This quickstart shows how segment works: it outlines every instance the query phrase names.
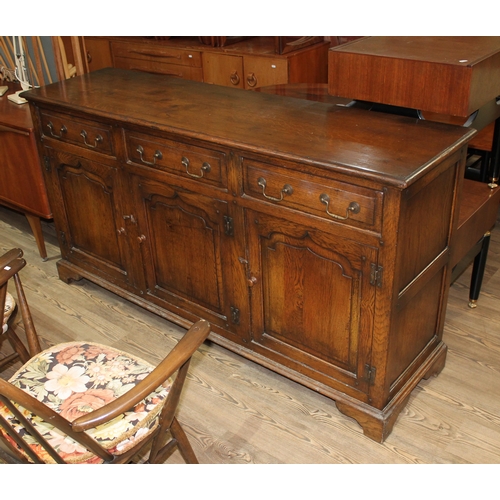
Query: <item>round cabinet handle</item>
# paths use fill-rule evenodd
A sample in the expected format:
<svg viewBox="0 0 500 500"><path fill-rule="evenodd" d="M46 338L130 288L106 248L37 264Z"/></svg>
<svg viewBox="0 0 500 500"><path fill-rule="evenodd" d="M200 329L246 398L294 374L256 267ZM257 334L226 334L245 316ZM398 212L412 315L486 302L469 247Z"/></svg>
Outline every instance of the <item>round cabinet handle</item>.
<svg viewBox="0 0 500 500"><path fill-rule="evenodd" d="M190 162L188 158L184 157L183 156L181 162L185 169L186 173L191 177L198 178L203 178L205 173L209 173L211 171L211 167L209 163L204 161L200 170L201 174L196 174L189 172L189 168Z"/></svg>
<svg viewBox="0 0 500 500"><path fill-rule="evenodd" d="M351 214L356 214L360 212L360 205L356 202L351 202L348 206L346 210L346 215L344 216L334 214L329 211L329 207L330 197L326 194L322 193L319 198L321 203L326 204L326 213L333 218L337 220L344 220L348 219Z"/></svg>
<svg viewBox="0 0 500 500"><path fill-rule="evenodd" d="M103 142L103 137L99 134L97 134L93 145L87 142L87 138L88 136L86 131L82 130L80 134L80 135L83 139L84 144L88 147L92 148L93 149L97 148L99 144Z"/></svg>
<svg viewBox="0 0 500 500"><path fill-rule="evenodd" d="M247 281L249 287L253 287L258 281L256 277L255 276L251 276Z"/></svg>
<svg viewBox="0 0 500 500"><path fill-rule="evenodd" d="M92 56L90 52L88 50L86 55L87 57L87 62L90 63L92 62Z"/></svg>
<svg viewBox="0 0 500 500"><path fill-rule="evenodd" d="M153 156L153 160L152 162L146 161L143 157L144 152L144 148L140 145L136 148L136 150L139 154L141 162L147 165L154 166L156 165L156 160L162 160L163 156L161 152L162 151L156 150Z"/></svg>
<svg viewBox="0 0 500 500"><path fill-rule="evenodd" d="M293 189L291 185L287 184L284 185L280 193L280 198L273 197L266 194L265 191L267 183L266 179L262 177L259 177L257 183L262 189L262 193L265 198L276 202L281 202L284 198L285 195L289 195L289 196L293 194Z"/></svg>
<svg viewBox="0 0 500 500"><path fill-rule="evenodd" d="M257 78L253 72L247 76L247 82L248 86L253 88L254 87L257 85Z"/></svg>
<svg viewBox="0 0 500 500"><path fill-rule="evenodd" d="M137 239L140 244L141 244L146 240L146 236L144 235L140 235L142 236L138 236Z"/></svg>
<svg viewBox="0 0 500 500"><path fill-rule="evenodd" d="M233 71L230 76L230 80L231 84L236 85L234 86L239 85L240 81L240 77L237 72L238 71Z"/></svg>
<svg viewBox="0 0 500 500"><path fill-rule="evenodd" d="M62 125L60 129L59 135L54 132L54 127L53 123L49 121L47 125L48 128L51 136L57 138L62 138L63 135L67 133L67 129L65 125Z"/></svg>

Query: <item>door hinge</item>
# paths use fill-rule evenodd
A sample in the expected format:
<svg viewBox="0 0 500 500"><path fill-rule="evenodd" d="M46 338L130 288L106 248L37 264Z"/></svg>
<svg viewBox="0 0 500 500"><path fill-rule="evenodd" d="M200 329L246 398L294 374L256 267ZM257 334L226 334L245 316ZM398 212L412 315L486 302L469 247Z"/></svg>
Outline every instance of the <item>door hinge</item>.
<svg viewBox="0 0 500 500"><path fill-rule="evenodd" d="M365 379L368 383L369 385L373 385L375 380L376 372L376 368L368 364L365 364Z"/></svg>
<svg viewBox="0 0 500 500"><path fill-rule="evenodd" d="M228 216L224 216L224 231L227 236L234 236L234 227L233 218Z"/></svg>
<svg viewBox="0 0 500 500"><path fill-rule="evenodd" d="M381 266L377 266L377 264L373 263L371 265L370 280L370 284L374 286L376 286L380 288L382 285L382 279L383 267Z"/></svg>

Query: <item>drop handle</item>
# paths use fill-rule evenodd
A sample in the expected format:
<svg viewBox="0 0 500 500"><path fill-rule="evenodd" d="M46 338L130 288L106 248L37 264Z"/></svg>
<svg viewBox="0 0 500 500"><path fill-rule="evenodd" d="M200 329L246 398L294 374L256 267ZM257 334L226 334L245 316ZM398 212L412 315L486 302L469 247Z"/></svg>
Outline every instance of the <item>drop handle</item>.
<svg viewBox="0 0 500 500"><path fill-rule="evenodd" d="M200 174L196 174L189 171L190 161L188 158L182 156L181 163L184 167L187 175L191 177L199 179L204 177L205 173L207 173L207 174L211 171L211 167L209 163L204 161L200 170Z"/></svg>
<svg viewBox="0 0 500 500"><path fill-rule="evenodd" d="M250 88L256 87L257 83L257 79L256 75L252 72L247 76L247 83Z"/></svg>
<svg viewBox="0 0 500 500"><path fill-rule="evenodd" d="M49 121L47 125L47 127L49 130L51 136L59 139L63 137L63 135L67 133L67 127L64 125L62 125L59 131L59 134L56 134L54 131L55 128L52 122Z"/></svg>
<svg viewBox="0 0 500 500"><path fill-rule="evenodd" d="M93 145L87 142L88 135L86 131L82 130L80 134L80 135L83 139L84 144L88 147L92 148L93 149L97 148L99 144L103 142L103 137L99 134L96 135Z"/></svg>
<svg viewBox="0 0 500 500"><path fill-rule="evenodd" d="M156 165L156 160L162 160L163 156L161 152L162 151L156 150L153 156L153 160L152 162L145 160L143 156L144 154L144 148L140 145L138 145L136 149L136 150L139 155L141 162L147 165L154 166Z"/></svg>
<svg viewBox="0 0 500 500"><path fill-rule="evenodd" d="M235 85L235 86L239 84L240 82L240 78L237 72L238 71L233 71L230 76L230 80L231 84Z"/></svg>
<svg viewBox="0 0 500 500"><path fill-rule="evenodd" d="M346 215L344 216L332 213L329 210L330 197L326 194L322 193L319 198L321 203L326 204L326 213L331 217L337 220L344 220L348 219L351 214L356 214L360 212L360 205L356 202L351 202L348 206L346 210Z"/></svg>
<svg viewBox="0 0 500 500"><path fill-rule="evenodd" d="M293 194L293 189L291 185L285 184L281 190L280 194L280 198L274 197L266 194L266 190L267 182L265 178L259 177L257 181L258 186L262 187L262 193L265 198L273 201L280 202L284 199L285 195L289 195L289 196Z"/></svg>

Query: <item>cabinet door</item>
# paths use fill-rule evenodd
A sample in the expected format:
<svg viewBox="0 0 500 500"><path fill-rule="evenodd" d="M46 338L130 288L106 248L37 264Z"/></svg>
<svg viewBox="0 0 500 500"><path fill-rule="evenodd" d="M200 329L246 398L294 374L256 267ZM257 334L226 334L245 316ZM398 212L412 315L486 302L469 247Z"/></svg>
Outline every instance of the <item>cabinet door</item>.
<svg viewBox="0 0 500 500"><path fill-rule="evenodd" d="M95 71L102 68L113 67L113 62L109 40L105 38L102 39L98 38L84 37L86 54L84 56L87 60L89 71Z"/></svg>
<svg viewBox="0 0 500 500"><path fill-rule="evenodd" d="M202 56L203 66L203 82L208 83L227 86L239 88L244 88L243 58L239 56L220 54L209 52L203 52Z"/></svg>
<svg viewBox="0 0 500 500"><path fill-rule="evenodd" d="M377 261L377 250L331 234L321 232L288 220L262 213L247 211L247 227L250 252L250 278L253 282L251 301L252 328L254 349L269 358L310 378L346 392L345 386L367 393L369 382L365 376L366 368L370 363L375 287L370 282L371 265Z"/></svg>
<svg viewBox="0 0 500 500"><path fill-rule="evenodd" d="M288 83L288 59L282 58L263 57L244 55L244 84L246 89L256 88L271 85L284 84Z"/></svg>
<svg viewBox="0 0 500 500"><path fill-rule="evenodd" d="M72 263L107 280L128 285L133 281L129 272L130 252L128 252L126 222L120 200L120 186L116 166L89 160L78 156L46 148L47 157L45 158L50 178L48 185L52 193L54 218L57 228L62 257Z"/></svg>
<svg viewBox="0 0 500 500"><path fill-rule="evenodd" d="M239 338L248 337L248 292L243 261L243 231L234 229L243 227L242 219L234 205L182 188L168 184L165 179L158 180L132 175L131 179L137 208L139 236L146 280L145 294L149 300L178 315L193 320L201 317L229 332L238 333Z"/></svg>

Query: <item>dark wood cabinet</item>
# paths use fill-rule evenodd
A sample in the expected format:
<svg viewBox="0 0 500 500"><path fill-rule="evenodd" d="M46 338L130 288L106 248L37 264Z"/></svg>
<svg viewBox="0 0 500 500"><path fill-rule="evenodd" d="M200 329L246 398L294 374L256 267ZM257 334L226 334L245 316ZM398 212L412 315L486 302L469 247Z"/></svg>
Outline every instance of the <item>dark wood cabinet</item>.
<svg viewBox="0 0 500 500"><path fill-rule="evenodd" d="M358 420L367 436L381 442L388 434L409 396L421 379L440 372L447 356L442 332L450 274L449 256L465 162L467 142L475 132L463 128L260 93L246 92L148 73L108 69L28 92L62 252L58 265L60 277L67 281L84 277L185 327L203 316L213 324L211 340L333 399L340 410Z"/></svg>

